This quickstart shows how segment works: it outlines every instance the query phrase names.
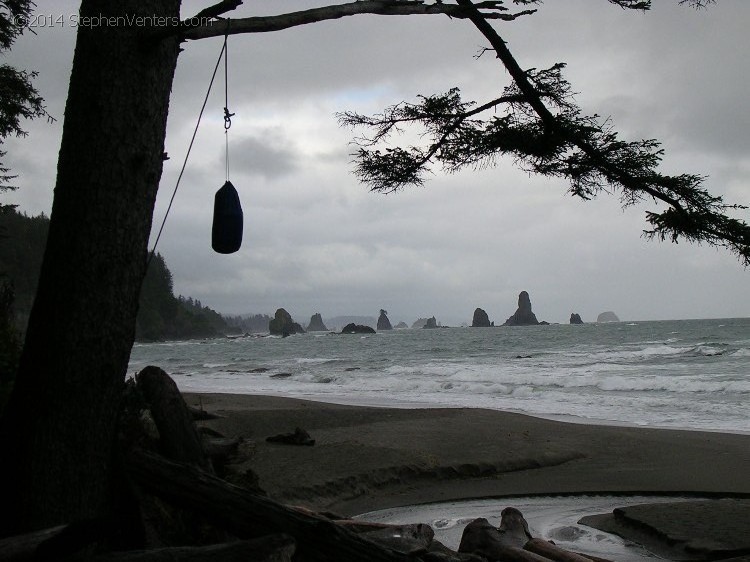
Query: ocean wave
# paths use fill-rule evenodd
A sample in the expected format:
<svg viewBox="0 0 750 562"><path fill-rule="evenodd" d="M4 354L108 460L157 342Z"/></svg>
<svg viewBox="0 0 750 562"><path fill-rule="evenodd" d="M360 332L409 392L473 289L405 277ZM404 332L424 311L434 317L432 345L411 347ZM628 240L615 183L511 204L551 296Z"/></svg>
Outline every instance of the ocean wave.
<svg viewBox="0 0 750 562"><path fill-rule="evenodd" d="M297 364L304 365L333 365L346 362L346 361L337 358L315 357L300 357L295 360Z"/></svg>
<svg viewBox="0 0 750 562"><path fill-rule="evenodd" d="M726 349L719 349L715 347L699 345L692 349L691 353L708 357L713 356L721 355L725 353Z"/></svg>
<svg viewBox="0 0 750 562"><path fill-rule="evenodd" d="M750 382L742 381L711 381L687 379L680 377L653 377L639 378L614 376L598 382L595 386L604 391L655 391L677 393L704 393L708 392L719 393L746 394L750 393Z"/></svg>

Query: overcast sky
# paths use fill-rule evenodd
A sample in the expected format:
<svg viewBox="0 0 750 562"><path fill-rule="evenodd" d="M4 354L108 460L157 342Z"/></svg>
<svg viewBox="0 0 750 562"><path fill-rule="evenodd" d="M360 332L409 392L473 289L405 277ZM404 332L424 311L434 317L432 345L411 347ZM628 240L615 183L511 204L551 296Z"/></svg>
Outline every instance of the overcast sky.
<svg viewBox="0 0 750 562"><path fill-rule="evenodd" d="M646 210L661 208L652 202L622 210L617 197L603 195L589 203L568 196L565 182L526 175L507 158L491 169L446 175L438 170L425 186L390 195L372 194L351 175L352 132L338 126L334 113L347 110L373 114L396 102L459 87L466 98L481 102L495 96L508 82L507 74L491 56L475 57L487 43L469 22L438 16L358 16L280 32L230 37L230 109L236 113L230 133L230 179L239 191L245 215L244 243L238 254L213 254L210 243L213 196L224 181L223 83L217 80L190 161L158 247L174 275L175 293L191 296L223 313L271 313L283 306L304 325L315 311L326 317L349 314L374 316L384 307L393 323L432 316L449 325L470 322L475 307L482 307L499 324L515 311L519 291L528 290L538 319L566 323L573 311L592 322L601 311L614 310L622 320L644 320L750 316L750 274L731 253L704 246L647 241L643 237ZM548 0L535 15L515 22L494 24L524 68L543 68L562 60L584 113L609 116L624 139L658 138L666 151L662 171L698 173L709 176L705 187L732 203L750 204L750 33L750 1L722 0L706 11L677 6L677 0L658 0L650 13L624 11L604 0ZM1 197L29 214L49 213L75 37L71 19L79 4L72 0L37 0L40 28L18 40L9 61L40 73L36 83L56 123L33 122L26 139L8 141L6 161L18 175L19 190ZM163 217L223 39L188 42L179 60L172 98L166 149L172 159L166 162L154 219L155 231ZM234 17L272 13L329 4L324 1L246 0ZM183 0L183 17L189 17L213 1Z"/></svg>

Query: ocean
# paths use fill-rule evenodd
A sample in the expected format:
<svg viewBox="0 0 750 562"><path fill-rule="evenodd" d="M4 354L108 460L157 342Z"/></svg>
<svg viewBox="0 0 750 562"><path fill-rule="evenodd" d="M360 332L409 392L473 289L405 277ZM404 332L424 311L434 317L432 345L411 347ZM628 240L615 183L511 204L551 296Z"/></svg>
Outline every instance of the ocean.
<svg viewBox="0 0 750 562"><path fill-rule="evenodd" d="M371 335L345 335L315 332L287 337L249 337L139 344L133 347L129 369L132 374L149 365L157 365L169 373L182 391L278 395L346 404L409 407L475 407L518 412L541 417L570 421L750 433L750 418L747 407L750 396L750 318L627 322L515 327L412 329L386 331Z"/></svg>

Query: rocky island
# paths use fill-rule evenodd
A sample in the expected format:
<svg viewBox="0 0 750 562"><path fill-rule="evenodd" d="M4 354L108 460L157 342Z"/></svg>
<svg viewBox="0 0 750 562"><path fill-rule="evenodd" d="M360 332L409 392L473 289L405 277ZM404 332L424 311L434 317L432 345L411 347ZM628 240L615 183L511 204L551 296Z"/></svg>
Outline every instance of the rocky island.
<svg viewBox="0 0 750 562"><path fill-rule="evenodd" d="M269 321L269 333L272 335L279 335L283 337L300 333L305 333L305 331L300 324L294 322L290 314L283 308L278 308L273 319Z"/></svg>
<svg viewBox="0 0 750 562"><path fill-rule="evenodd" d="M503 325L506 326L515 326L536 325L540 324L532 310L530 299L528 292L523 291L519 294L518 301L518 307L515 313L507 319Z"/></svg>
<svg viewBox="0 0 750 562"><path fill-rule="evenodd" d="M569 322L571 324L584 324L584 323L579 314L575 313L571 313L570 319Z"/></svg>
<svg viewBox="0 0 750 562"><path fill-rule="evenodd" d="M614 312L610 311L606 311L599 314L597 318L597 323L615 322L619 322L620 320Z"/></svg>
<svg viewBox="0 0 750 562"><path fill-rule="evenodd" d="M472 327L489 327L494 326L494 322L490 322L488 315L484 310L480 308L476 308L473 315Z"/></svg>
<svg viewBox="0 0 750 562"><path fill-rule="evenodd" d="M307 332L320 331L328 331L328 329L323 322L322 317L320 313L316 313L311 316L310 322L307 328Z"/></svg>
<svg viewBox="0 0 750 562"><path fill-rule="evenodd" d="M388 330L393 330L392 326L387 316L387 311L383 309L380 309L380 313L377 322L377 331Z"/></svg>
<svg viewBox="0 0 750 562"><path fill-rule="evenodd" d="M341 334L375 334L376 330L369 326L363 325L359 325L354 323L350 323L342 329Z"/></svg>

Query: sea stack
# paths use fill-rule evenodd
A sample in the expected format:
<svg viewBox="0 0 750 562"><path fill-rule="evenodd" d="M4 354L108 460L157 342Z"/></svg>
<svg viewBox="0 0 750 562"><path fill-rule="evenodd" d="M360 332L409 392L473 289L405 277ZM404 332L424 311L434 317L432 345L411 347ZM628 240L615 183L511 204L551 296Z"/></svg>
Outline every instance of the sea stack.
<svg viewBox="0 0 750 562"><path fill-rule="evenodd" d="M518 301L518 307L515 313L505 321L504 326L538 325L540 324L532 310L530 299L528 292L523 291L519 294Z"/></svg>
<svg viewBox="0 0 750 562"><path fill-rule="evenodd" d="M363 325L359 325L354 323L350 323L342 329L341 334L375 334L376 330L369 326Z"/></svg>
<svg viewBox="0 0 750 562"><path fill-rule="evenodd" d="M597 318L597 323L616 322L620 321L616 314L611 311L607 311L599 314Z"/></svg>
<svg viewBox="0 0 750 562"><path fill-rule="evenodd" d="M570 319L569 322L571 324L584 324L584 323L579 314L575 313L571 313Z"/></svg>
<svg viewBox="0 0 750 562"><path fill-rule="evenodd" d="M480 308L476 308L474 312L472 323L472 327L490 327L491 325L488 315L484 310Z"/></svg>
<svg viewBox="0 0 750 562"><path fill-rule="evenodd" d="M323 322L322 317L320 313L316 313L311 316L310 322L307 328L307 332L320 331L328 331L328 329Z"/></svg>
<svg viewBox="0 0 750 562"><path fill-rule="evenodd" d="M427 320L423 327L423 329L433 329L438 328L437 322L435 317L433 316Z"/></svg>
<svg viewBox="0 0 750 562"><path fill-rule="evenodd" d="M387 316L387 311L383 309L380 309L380 313L379 317L377 321L377 331L388 330L392 330L392 326Z"/></svg>
<svg viewBox="0 0 750 562"><path fill-rule="evenodd" d="M414 329L419 329L424 328L428 320L427 318L419 318L412 324L411 328Z"/></svg>
<svg viewBox="0 0 750 562"><path fill-rule="evenodd" d="M299 333L305 333L305 330L297 323L293 321L291 316L285 309L281 308L276 311L274 318L269 321L269 331L271 335L279 335L283 337Z"/></svg>

